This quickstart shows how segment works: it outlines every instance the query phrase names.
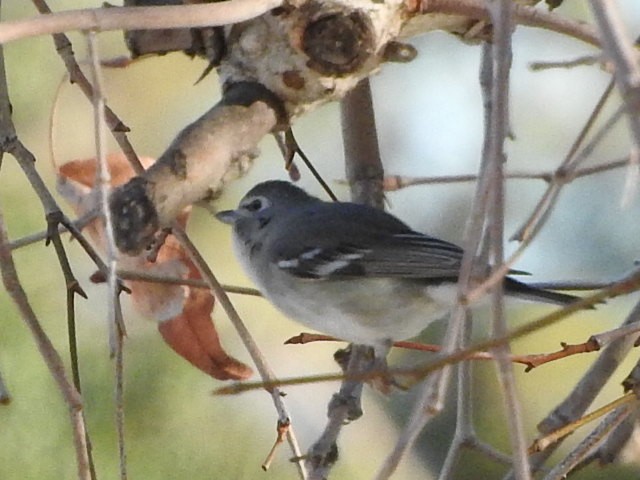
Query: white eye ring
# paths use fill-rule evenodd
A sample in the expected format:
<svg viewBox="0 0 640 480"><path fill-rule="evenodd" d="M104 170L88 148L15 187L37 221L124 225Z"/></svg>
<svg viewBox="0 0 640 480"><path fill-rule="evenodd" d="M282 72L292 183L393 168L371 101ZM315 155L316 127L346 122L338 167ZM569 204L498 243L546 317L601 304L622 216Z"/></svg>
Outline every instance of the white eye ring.
<svg viewBox="0 0 640 480"><path fill-rule="evenodd" d="M262 196L256 196L258 197L253 197L246 200L242 202L241 207L242 208L252 213L260 211L270 206L269 200Z"/></svg>

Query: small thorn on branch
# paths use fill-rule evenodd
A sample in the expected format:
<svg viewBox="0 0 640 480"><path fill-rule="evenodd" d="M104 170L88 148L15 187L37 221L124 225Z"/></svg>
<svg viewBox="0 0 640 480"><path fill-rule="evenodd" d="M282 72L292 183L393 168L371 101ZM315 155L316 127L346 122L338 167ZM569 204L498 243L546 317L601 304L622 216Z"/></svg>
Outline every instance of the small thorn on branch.
<svg viewBox="0 0 640 480"><path fill-rule="evenodd" d="M600 345L592 337L585 342L578 344L568 344L564 342L561 342L561 350L555 352L540 354L536 354L517 356L517 361L514 357L514 361L526 364L525 372L529 372L535 368L547 363L563 358L582 353L587 353L600 350Z"/></svg>
<svg viewBox="0 0 640 480"><path fill-rule="evenodd" d="M87 299L88 297L85 291L81 287L79 282L73 273L65 250L64 249L60 235L59 225L64 224L64 216L60 210L56 210L46 214L47 228L47 232L45 245L53 244L57 256L62 270L67 291Z"/></svg>
<svg viewBox="0 0 640 480"><path fill-rule="evenodd" d="M600 350L603 344L597 335L591 337L585 342L577 344L569 344L561 342L561 350L549 353L521 355L511 355L511 361L526 365L525 372L528 372L546 363L563 358L578 354L592 352ZM304 332L301 333L288 339L283 343L286 345L303 345L308 343L324 341L342 341L342 340L326 335ZM438 345L407 341L399 341L393 343L392 347L437 353L441 351L442 347ZM491 360L495 358L490 352L477 352L469 356L469 360Z"/></svg>

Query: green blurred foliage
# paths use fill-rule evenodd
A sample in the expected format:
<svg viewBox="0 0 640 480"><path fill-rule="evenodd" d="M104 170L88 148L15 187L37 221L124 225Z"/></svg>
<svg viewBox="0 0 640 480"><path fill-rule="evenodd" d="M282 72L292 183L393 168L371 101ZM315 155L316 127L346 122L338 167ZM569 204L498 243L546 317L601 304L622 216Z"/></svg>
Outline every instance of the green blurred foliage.
<svg viewBox="0 0 640 480"><path fill-rule="evenodd" d="M281 448L269 473L262 473L259 468L275 437L276 415L267 394L261 391L234 397L213 397L210 392L219 385L176 356L163 343L153 324L138 317L125 299L128 334L125 344L125 401L127 462L131 479L211 479L296 478L286 446ZM415 41L421 55L411 65L389 65L373 81L381 145L388 173L418 175L469 173L477 168L482 137L481 104L476 80L480 50L438 32ZM4 290L1 294L0 368L14 401L0 410L0 479L55 480L76 476L68 413L27 329ZM523 29L516 34L512 97L512 122L516 140L509 145L509 169L552 169L564 155L609 77L595 67L530 73L526 64L533 60L558 60L592 52L587 46L555 34ZM620 207L623 171L571 184L546 227L518 267L531 270L537 279L606 279L621 275L636 257L640 235L638 198L624 209ZM206 63L175 54L138 61L124 70L105 70L107 101L131 129L130 138L140 154L158 156L181 128L207 110L220 97L215 73L193 86ZM89 301L78 299L78 330L84 403L99 478L117 478L118 468L114 404L114 368L108 352L105 288L88 282L93 267L76 243L65 241L74 271L89 295ZM54 190L54 170L49 158L48 119L64 69L49 37L15 41L4 48L17 132L37 158L39 172ZM365 397L366 417L346 429L341 439L341 458L333 479L370 478L406 421L417 389L385 399L369 391ZM282 341L302 329L258 299L233 299L280 377L336 371L330 357L336 345L282 346ZM68 365L64 283L54 251L41 243L16 251L14 261L40 321ZM392 211L419 229L460 243L473 186L459 185L408 189L388 195ZM534 439L536 423L567 393L595 356L587 355L548 365L518 377L528 432ZM93 156L93 129L89 102L73 86L63 85L53 128L55 163ZM328 181L343 177L338 107L329 105L297 121L296 133L302 146ZM5 156L0 173L0 204L12 239L45 229L42 207L12 158ZM617 324L632 305L627 299L575 317L514 344L518 353L554 351L561 341L576 343ZM229 253L229 232L203 211L195 211L189 231L223 282L249 285ZM482 438L505 449L508 445L498 384L491 366L479 365L475 382L476 422ZM453 394L444 413L431 424L397 478L428 478L427 468L440 466L451 437L455 414ZM296 428L304 451L322 430L327 403L336 384L286 389ZM249 176L231 185L220 202L221 209L232 205L251 185L264 178L286 178L277 150L268 138L262 145L263 154ZM508 187L507 231L511 232L531 209L545 185L517 181ZM502 468L473 453L464 455L459 478L499 478ZM627 153L627 134L622 124L594 157L604 161ZM222 311L213 315L228 350L245 361L249 358ZM104 58L127 54L118 32L99 35L99 49ZM549 312L548 307L520 306L508 311L514 326ZM19 18L36 14L29 2L3 2L3 19ZM598 401L598 406L621 395L620 381L633 364L628 361ZM51 3L56 10L99 6L97 1L68 0ZM567 2L559 11L587 18L584 2ZM620 466L605 472L616 479L637 478L637 470ZM438 343L445 327L443 322L429 328L421 338ZM81 34L71 34L79 60L85 58L85 40ZM393 352L394 363L424 360L422 355ZM582 480L600 478L601 470L592 467L574 476ZM624 3L636 29L640 26L638 7ZM320 194L319 188L301 166L304 186ZM477 318L479 337L487 335L486 311ZM342 198L348 198L345 187L335 187Z"/></svg>

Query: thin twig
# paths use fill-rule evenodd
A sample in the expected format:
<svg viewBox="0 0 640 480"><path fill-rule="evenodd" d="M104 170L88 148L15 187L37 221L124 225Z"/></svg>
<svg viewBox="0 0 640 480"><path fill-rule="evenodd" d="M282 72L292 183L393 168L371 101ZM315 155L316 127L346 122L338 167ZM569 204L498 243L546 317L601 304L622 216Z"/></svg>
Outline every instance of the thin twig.
<svg viewBox="0 0 640 480"><path fill-rule="evenodd" d="M39 17L8 22L0 30L0 43L28 37L52 33L54 34L72 30L93 30L97 31L116 30L179 28L189 28L231 24L248 20L264 13L282 4L282 0L236 0L212 5L201 5L138 7L133 8L115 7L104 9L88 9L57 13L50 18ZM570 36L594 45L600 44L597 33L591 26L528 6L516 5L514 18L516 23L537 28L543 28ZM490 19L482 0L423 0L421 10L411 15L435 13L458 15L485 20ZM406 2L413 5L417 2Z"/></svg>
<svg viewBox="0 0 640 480"><path fill-rule="evenodd" d="M504 230L504 188L503 167L506 160L504 145L509 133L509 84L512 59L512 25L513 5L510 0L491 0L487 5L493 26L493 40L491 50L485 48L485 52L491 52L490 60L494 65L491 86L491 107L489 113L489 122L485 128L489 146L485 162L492 184L487 213L489 250L493 264L501 264L504 260L503 236ZM509 358L511 352L509 343L503 343L495 349L496 365L506 409L505 413L512 450L513 467L516 478L523 480L531 479L522 413L516 390L513 368ZM508 332L504 312L504 288L499 280L493 290L492 301L492 337L502 337Z"/></svg>
<svg viewBox="0 0 640 480"><path fill-rule="evenodd" d="M547 12L537 8L519 4L514 4L513 13L514 24L542 28L572 37L599 47L600 42L597 31L590 25L574 21L556 14ZM490 20L486 2L482 0L422 0L419 4L420 13L425 14L436 13L456 15L460 15L481 20ZM406 2L411 4L414 2Z"/></svg>
<svg viewBox="0 0 640 480"><path fill-rule="evenodd" d="M178 225L174 225L171 232L179 241L206 281L232 323L245 347L250 355L262 379L263 385L272 385L278 382L274 374L252 336L230 301L224 290L198 250L183 230ZM300 478L306 479L307 475L302 458L302 454L294 432L290 415L283 399L283 394L277 386L266 386L265 388L270 394L277 412L279 424L289 423L290 427L287 431L287 440L292 451Z"/></svg>
<svg viewBox="0 0 640 480"><path fill-rule="evenodd" d="M628 442L635 429L637 414L637 410L634 414L629 415L621 422L608 434L604 440L596 449L591 451L586 457L574 467L574 472L595 461L598 461L598 467L604 467L610 465L619 458L624 447Z"/></svg>
<svg viewBox="0 0 640 480"><path fill-rule="evenodd" d="M277 141L283 153L291 156L291 160L289 162L289 168L290 170L294 154L298 154L309 171L332 201L339 201L335 194L303 150L298 143L293 133L292 128L288 128L284 134L284 142ZM278 135L276 139L280 138Z"/></svg>
<svg viewBox="0 0 640 480"><path fill-rule="evenodd" d="M476 196L474 204L479 214L476 218L470 219L468 229L474 229L475 235L473 240L474 252L481 251L475 255L475 263L488 263L489 248L484 248L483 243L491 247L491 239L485 235L491 231L485 228L485 215L490 216L495 213L496 189L501 191L501 186L491 188L487 186L492 182L501 184L503 172L496 172L495 166L497 141L494 128L496 102L493 94L495 82L495 65L492 48L487 42L483 45L480 75L480 83L483 101L485 125L485 133L483 142L482 161L480 180L476 188ZM438 478L444 480L455 478L455 470L463 448L477 440L472 421L471 366L470 362L463 362L457 365L458 375L458 383L456 419L456 429ZM466 348L470 345L472 322L470 315L467 311L461 333L460 348ZM473 265L470 264L470 276L474 271ZM466 292L470 286L467 282L464 291ZM499 145L500 157L502 157L502 147ZM501 356L508 356L508 351ZM493 197L493 201L486 205ZM496 350L498 356L502 355ZM490 355L495 358L495 354Z"/></svg>
<svg viewBox="0 0 640 480"><path fill-rule="evenodd" d="M59 235L59 225L66 219L35 168L35 158L29 150L22 144L17 136L12 118L11 104L9 100L3 50L0 45L0 137L3 142L0 146L0 158L5 151L11 153L20 165L43 205L47 222L47 229L43 237L47 244L52 241L65 279L67 302L67 314L69 325L70 344L75 392L80 396L77 357L73 353L75 345L75 334L72 325L75 316L74 305L75 294L87 297L72 272L70 264ZM85 426L83 412L79 409L72 414L72 420L76 426L75 433L84 437L82 443L75 442L80 471L84 472L84 462L87 462L90 479L95 479L95 470L91 450L91 442ZM71 410L75 408L69 400ZM7 246L11 252L11 248L7 242Z"/></svg>
<svg viewBox="0 0 640 480"><path fill-rule="evenodd" d="M268 471L274 458L275 458L275 454L279 446L285 441L288 431L290 427L290 423L283 423L278 422L277 427L277 434L276 439L272 448L267 455L262 465L262 469L265 471Z"/></svg>
<svg viewBox="0 0 640 480"><path fill-rule="evenodd" d="M197 288L210 289L209 285L205 280L186 278L174 277L142 271L131 271L118 269L117 272L118 277L124 280L129 280L189 286ZM221 284L222 288L228 293L259 297L263 295L257 290L253 288L236 286L233 285Z"/></svg>
<svg viewBox="0 0 640 480"><path fill-rule="evenodd" d="M628 171L621 201L623 205L628 205L637 192L638 186L640 147L640 68L638 64L638 53L632 40L625 26L622 15L616 2L611 0L597 1L592 0L591 4L595 19L601 34L604 52L613 62L615 66L614 77L625 106L633 143L629 157Z"/></svg>
<svg viewBox="0 0 640 480"><path fill-rule="evenodd" d="M475 438L470 439L465 446L467 448L478 451L488 458L500 464L507 465L511 465L512 460L510 455L505 454L500 452L490 445L474 437Z"/></svg>
<svg viewBox="0 0 640 480"><path fill-rule="evenodd" d="M482 242L486 209L487 194L490 184L484 162L487 145L486 138L483 148L483 160L480 171L480 178L476 185L473 204L468 220L465 235L464 250L457 287L458 301L451 314L443 343L443 357L449 357L459 350L459 342L467 336L464 330L470 313L462 300L469 291L472 277L476 274L479 265L488 265L485 256L478 254ZM410 449L425 426L441 411L451 378L452 371L451 364L444 363L441 368L431 371L432 375L427 377L421 390L418 400L413 407L410 417L393 449L385 459L376 476L376 480L386 480L394 473L406 452ZM488 85L493 74L491 62L482 62L479 81ZM487 103L491 101L486 95L482 98L485 103L485 122L489 121ZM483 95L489 89L482 88Z"/></svg>
<svg viewBox="0 0 640 480"><path fill-rule="evenodd" d="M95 184L98 194L98 203L104 224L107 273L107 304L109 337L112 354L115 358L115 392L116 426L118 441L120 472L120 480L127 480L126 457L124 439L123 344L124 326L119 300L120 291L118 286L117 269L117 254L113 232L113 224L109 207L109 197L111 178L106 156L105 145L106 128L104 119L105 115L104 91L96 33L90 30L87 34L87 41L90 63L92 68L93 90L94 95L93 104L96 157L98 161Z"/></svg>
<svg viewBox="0 0 640 480"><path fill-rule="evenodd" d="M0 269L4 286L20 313L24 321L31 331L38 348L52 376L58 387L69 410L78 471L79 480L91 480L89 456L86 439L87 432L82 411L82 401L81 396L67 377L62 360L40 324L19 279L8 243L8 236L5 228L4 217L0 208Z"/></svg>
<svg viewBox="0 0 640 480"><path fill-rule="evenodd" d="M640 150L640 68L638 64L638 53L624 23L620 10L615 0L590 0L592 11L601 36L603 51L613 62L615 66L614 77L627 111L629 125L636 150Z"/></svg>
<svg viewBox="0 0 640 480"><path fill-rule="evenodd" d="M94 97L93 87L81 69L74 55L72 45L67 36L61 33L55 33L53 38L57 51L63 61L68 72L70 81L78 86L87 98L92 102ZM126 134L130 130L115 114L108 106L105 106L104 113L107 124L114 138L136 172L139 173L144 170L137 155ZM46 20L53 15L45 0L32 0L37 10L42 14L44 14L37 18ZM4 26L0 25L0 33Z"/></svg>
<svg viewBox="0 0 640 480"><path fill-rule="evenodd" d="M478 180L478 175L474 174L463 174L459 175L438 176L424 177L412 177L396 175L385 176L384 183L384 191L393 191L412 186L423 185L453 184L457 183L474 182ZM629 164L629 157L625 157L619 159L613 160L596 165L581 168L576 170L568 177L562 178L565 184L570 183L577 179L600 173L625 167ZM505 180L541 180L547 183L553 182L554 176L558 173L551 171L544 171L540 172L511 172L504 175Z"/></svg>
<svg viewBox="0 0 640 480"><path fill-rule="evenodd" d="M131 271L118 269L116 273L119 279L126 280L145 281L150 282L189 286L197 288L209 289L208 283L204 280L174 277L152 273L144 271ZM10 242L9 246L12 251L45 240L48 232L46 230L16 239ZM252 296L262 297L262 294L254 288L226 284L222 284L223 289L229 293ZM83 228L96 218L97 212L89 212L70 223L79 230ZM63 223L57 226L59 233L65 233L69 231ZM561 285L555 289L563 289Z"/></svg>
<svg viewBox="0 0 640 480"><path fill-rule="evenodd" d="M484 295L486 291L502 280L545 224L550 215L562 189L567 183L566 178L571 177L578 164L586 159L588 154L603 137L605 132L617 121L618 116L616 112L609 121L583 150L580 155L574 155L602 108L611 91L611 83L606 89L587 122L554 176L553 180L534 209L530 217L524 224L510 239L520 241L520 245L512 255L498 267L493 270L491 275L469 293L467 301L474 301Z"/></svg>
<svg viewBox="0 0 640 480"><path fill-rule="evenodd" d="M458 386L456 410L456 420L454 436L448 449L447 454L439 473L438 479L443 480L454 478L455 469L459 466L458 461L465 447L469 447L479 441L473 423L473 388L472 363L467 360L460 363L457 367L457 376ZM461 334L460 346L464 348L470 345L472 336L472 316L467 312ZM481 352L492 358L494 356L487 352Z"/></svg>
<svg viewBox="0 0 640 480"><path fill-rule="evenodd" d="M117 436L120 480L127 480L128 476L127 471L127 460L125 444L125 415L124 400L125 396L124 387L124 332L117 326L125 324L124 323L119 294L115 292L114 299L115 318L113 320L116 327L116 346L114 362L114 380L115 386L114 391L115 417Z"/></svg>
<svg viewBox="0 0 640 480"><path fill-rule="evenodd" d="M42 231L19 238L11 241L9 245L12 250L14 250L37 243L46 239L51 233L50 229ZM76 228L80 230L90 223L96 218L97 212L93 211L88 213L71 222ZM57 228L59 234L68 232L67 228L63 223L59 223L56 228Z"/></svg>
<svg viewBox="0 0 640 480"><path fill-rule="evenodd" d="M544 477L544 480L560 480L566 478L569 473L599 444L603 442L607 435L627 418L632 410L628 404L617 409L612 412L555 467Z"/></svg>
<svg viewBox="0 0 640 480"><path fill-rule="evenodd" d="M535 439L530 448L530 453L538 452L548 448L548 446L573 433L579 428L607 414L613 410L622 406L629 404L638 400L634 392L629 392L621 397L570 423L548 434L541 438Z"/></svg>
<svg viewBox="0 0 640 480"><path fill-rule="evenodd" d="M602 59L600 55L586 55L571 60L557 61L538 61L529 63L529 68L533 71L538 71L561 68L566 69L582 66L591 66L601 61Z"/></svg>
<svg viewBox="0 0 640 480"><path fill-rule="evenodd" d="M605 385L633 345L635 338L631 336L624 336L615 340L604 349L600 355L564 400L551 411L538 425L538 430L543 434L553 431L582 416ZM552 447L532 456L532 465L535 471L545 462L562 443L557 441ZM640 321L640 303L638 301L621 326L629 326Z"/></svg>
<svg viewBox="0 0 640 480"><path fill-rule="evenodd" d="M383 168L378 143L370 84L368 79L363 79L352 91L347 94L341 103L341 115L346 175L350 185L352 201L366 204L379 208L384 208L382 188ZM345 369L346 376L342 383L338 393L334 394L330 402L327 415L328 420L323 432L310 448L307 456L306 463L310 479L317 480L327 478L338 457L337 440L344 425L349 421L355 420L362 415L361 398L364 382L349 377L375 369L378 362L382 362L386 359L376 359L370 352L371 348L364 345L350 345L348 350L349 360Z"/></svg>
<svg viewBox="0 0 640 480"><path fill-rule="evenodd" d="M583 353L587 353L599 350L615 339L640 331L640 326L631 325L626 327L622 327L590 337L587 341L579 344L570 344L562 343L562 349L551 353L527 354L518 355L514 354L509 355L509 360L514 363L526 365L526 372L552 361ZM315 342L323 342L327 341L342 342L344 341L327 335L303 332L286 340L284 344L299 345ZM419 343L408 341L393 342L392 347L425 352L440 353L444 348L440 345ZM495 360L493 353L482 351L469 356L467 360ZM468 345L469 343L463 341L461 345ZM459 384L460 390L465 390ZM456 427L460 424L458 420Z"/></svg>
<svg viewBox="0 0 640 480"><path fill-rule="evenodd" d="M566 185L566 180L571 178L577 167L593 150L620 117L619 111L614 114L604 127L600 129L588 145L584 147L580 155L576 154L604 108L606 101L610 98L614 85L612 81L607 86L599 98L594 108L555 173L549 186L530 216L511 238L523 242L528 238L532 238L536 232L536 228L540 229L545 217L545 212L549 212L562 186Z"/></svg>
<svg viewBox="0 0 640 480"><path fill-rule="evenodd" d="M98 255L76 226L71 223L57 204L53 196L35 167L35 156L24 146L15 133L15 129L11 121L8 98L4 99L7 91L4 67L4 60L1 67L0 71L2 83L5 87L0 89L0 107L8 109L7 113L0 116L3 122L2 129L7 133L4 138L5 144L0 146L0 150L5 151L12 154L22 169L41 202L48 222L47 238L53 239L58 257L68 285L72 286L79 284L70 272L66 255L60 244L54 240L59 231L58 223L64 225L80 243L90 257L102 271L106 271L106 267ZM82 78L89 87L89 91L94 94L86 78L82 73ZM33 0L39 4L43 4L47 8L43 0Z"/></svg>
<svg viewBox="0 0 640 480"><path fill-rule="evenodd" d="M431 361L416 367L388 369L388 373L397 376L405 376L420 379L427 377L434 372L468 359L478 352L490 350L501 344L522 338L534 332L551 326L565 319L572 314L593 306L607 299L634 292L640 289L640 271L635 271L626 278L592 295L580 299L573 303L514 329L503 336L482 341L463 349L453 350L447 347L447 337L443 343L442 355ZM270 388L289 385L299 385L340 380L345 378L344 374L328 374L324 375L299 377L276 381L272 383L256 382L237 383L217 389L213 393L223 395L231 395L263 388ZM369 380L379 377L382 373L378 371L373 371L351 377L352 379ZM640 317L640 303L637 312L633 313L634 320L627 319L629 324ZM609 356L607 368L611 366L611 360ZM436 413L430 409L425 410L431 414ZM611 346L620 344L614 341ZM633 345L630 341L629 348Z"/></svg>

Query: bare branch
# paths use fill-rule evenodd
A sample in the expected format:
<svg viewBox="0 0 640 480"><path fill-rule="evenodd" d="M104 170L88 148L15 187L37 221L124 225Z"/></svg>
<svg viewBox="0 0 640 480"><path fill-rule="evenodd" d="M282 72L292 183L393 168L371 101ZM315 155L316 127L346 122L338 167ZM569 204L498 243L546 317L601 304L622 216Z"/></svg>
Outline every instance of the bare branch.
<svg viewBox="0 0 640 480"><path fill-rule="evenodd" d="M615 0L590 0L591 6L601 35L604 53L612 60L615 66L615 79L625 104L629 120L629 124L636 150L640 149L640 68L638 64L638 54L633 45L633 41L627 31L620 11Z"/></svg>
<svg viewBox="0 0 640 480"><path fill-rule="evenodd" d="M350 92L346 95L341 104L341 113L346 173L351 189L352 201L368 204L380 208L384 207L382 187L383 168L379 150L369 79L364 79ZM350 345L345 354L349 356L344 369L346 376L338 393L334 394L329 404L327 425L319 439L311 446L307 455L306 463L311 479L321 480L327 477L338 457L337 440L343 426L349 421L357 420L362 415L361 398L363 387L362 381L349 379L349 375L356 375L374 370L380 365L386 365L386 359L375 358L371 353L371 348L364 345ZM344 362L339 362L342 367Z"/></svg>
<svg viewBox="0 0 640 480"><path fill-rule="evenodd" d="M69 410L78 469L78 480L91 480L89 456L86 439L86 427L82 411L82 401L80 395L68 378L61 358L40 324L24 290L19 280L11 252L8 245L8 237L5 227L3 214L0 210L0 269L4 286L20 313L24 321L31 331L38 348L52 376L58 387Z"/></svg>
<svg viewBox="0 0 640 480"><path fill-rule="evenodd" d="M249 331L233 306L217 279L200 253L183 230L177 225L173 225L172 232L185 249L207 283L229 318L250 355L261 377L266 389L271 396L278 415L278 425L288 424L287 439L294 456L299 476L303 480L307 478L306 470L302 458L302 454L294 432L290 415L283 399L283 392L275 385L277 379Z"/></svg>
<svg viewBox="0 0 640 480"><path fill-rule="evenodd" d="M553 179L528 219L511 238L511 240L519 240L520 244L514 253L504 262L500 266L495 268L489 277L469 293L468 300L473 301L479 298L500 281L509 271L547 221L559 196L562 189L567 183L564 179L571 178L578 165L585 160L590 153L619 118L619 111L612 116L580 153L576 154L579 147L598 116L611 92L612 85L609 84L566 156L554 175Z"/></svg>
<svg viewBox="0 0 640 480"><path fill-rule="evenodd" d="M86 97L92 102L94 98L93 87L81 69L74 55L72 45L67 36L61 33L55 33L53 37L57 52L61 57L69 75L69 79L72 83L77 84ZM138 172L142 172L143 168L137 155L128 139L126 133L130 130L115 114L108 106L105 106L104 111L105 118L114 138L129 161L134 169ZM32 0L35 6L42 15L40 18L46 18L51 15L51 11L45 0ZM0 34L2 31L2 25L0 25Z"/></svg>
<svg viewBox="0 0 640 480"><path fill-rule="evenodd" d="M633 392L629 392L623 396L571 423L566 425L555 431L535 440L530 449L531 452L538 452L543 450L552 444L576 431L580 427L601 417L620 407L636 402L638 400Z"/></svg>
<svg viewBox="0 0 640 480"><path fill-rule="evenodd" d="M512 330L503 336L476 343L466 348L457 349L448 348L446 336L442 349L443 354L433 360L413 368L395 368L387 370L389 374L420 379L427 377L428 382L432 373L440 371L450 366L471 358L475 353L490 350L500 345L526 336L536 331L546 328L563 320L572 314L602 302L606 299L628 294L635 291L640 290L640 271L636 271L624 279L590 296L582 298L573 303ZM280 380L269 383L263 382L248 382L219 388L213 393L223 395L231 395L262 388L270 388L289 385L299 385L340 380L346 377L342 374L325 374L327 375L309 376ZM370 380L381 376L381 371L372 371L363 374L351 375L348 377L355 380ZM420 410L430 415L434 415L439 411L429 407L440 405L424 403L425 409ZM596 369L605 370L612 367L611 357L607 357L608 364L600 365ZM405 444L404 435L396 449L403 451L411 445ZM388 476L393 473L386 470L395 466L384 463L382 472ZM596 395L600 391L595 389L579 394ZM392 453L387 462L396 462L396 453ZM620 341L614 341L605 352L615 345L619 349ZM635 322L640 314L636 312L633 317ZM562 421L562 414L554 421ZM621 352L614 349L612 355ZM605 386L603 381L598 388ZM625 342L630 337L624 336ZM628 349L632 347L629 341ZM598 377L601 382L603 377Z"/></svg>
<svg viewBox="0 0 640 480"><path fill-rule="evenodd" d="M144 281L151 282L190 286L198 288L204 288L209 289L209 285L206 281L188 278L173 277L151 273L144 271L139 271L117 270L118 277L127 280ZM263 295L257 290L253 288L221 284L222 287L226 292L231 293L259 297Z"/></svg>
<svg viewBox="0 0 640 480"><path fill-rule="evenodd" d="M628 404L613 411L584 439L555 467L543 478L546 480L560 480L566 478L569 473L598 445L602 443L608 434L624 421L630 414L632 409Z"/></svg>
<svg viewBox="0 0 640 480"><path fill-rule="evenodd" d="M559 69L557 68L567 69L584 66L589 66L594 65L601 61L601 57L598 55L586 55L574 59L561 61L538 61L529 63L529 68L533 71L541 71L551 69Z"/></svg>
<svg viewBox="0 0 640 480"><path fill-rule="evenodd" d="M109 336L112 353L115 357L115 394L116 422L121 480L127 480L126 460L124 434L124 387L123 338L125 334L124 324L119 299L120 289L116 272L117 268L117 253L113 231L113 224L108 202L111 180L106 154L105 136L106 136L104 91L100 58L95 32L87 32L87 39L90 62L92 68L93 84L93 100L95 145L98 162L95 185L99 198L98 203L101 216L104 221L106 259L107 269L106 274L108 290L107 295L107 304Z"/></svg>
<svg viewBox="0 0 640 480"><path fill-rule="evenodd" d="M28 19L5 22L0 26L0 43L6 43L13 40L47 34L54 34L72 30L96 31L152 29L221 26L245 21L264 13L282 4L282 0L233 0L211 4L172 6L134 7L116 7L70 11Z"/></svg>
<svg viewBox="0 0 640 480"><path fill-rule="evenodd" d="M369 79L365 79L346 95L341 104L342 131L344 144L346 175L351 188L353 201L364 203L380 208L384 208L384 193L382 187L383 169L377 137L374 111L370 84ZM357 155L357 161L353 158Z"/></svg>
<svg viewBox="0 0 640 480"><path fill-rule="evenodd" d="M51 230L48 229L13 240L10 243L10 247L12 251L47 239L51 234ZM79 231L96 218L96 212L90 212L90 213L79 218L71 222ZM64 233L68 231L64 224L60 223L56 227L59 234Z"/></svg>
<svg viewBox="0 0 640 480"><path fill-rule="evenodd" d="M582 416L601 390L632 347L635 339L633 336L624 336L614 341L605 348L598 358L585 373L567 397L544 419L538 425L538 430L542 433L549 433ZM561 442L532 457L532 464L535 470L560 446ZM621 326L629 326L640 320L640 303L637 303Z"/></svg>
<svg viewBox="0 0 640 480"><path fill-rule="evenodd" d="M636 421L636 415L629 415L611 431L597 449L591 451L588 456L573 469L577 470L597 460L600 467L608 466L618 459L624 447L628 442L634 430Z"/></svg>
<svg viewBox="0 0 640 480"><path fill-rule="evenodd" d="M230 86L219 103L182 131L168 148L150 168L127 183L113 190L110 200L110 207L114 220L115 241L120 251L130 254L138 254L152 242L155 234L159 229L170 226L178 214L187 206L219 190L230 180L246 170L257 153L256 144L277 125L282 116L282 105L274 95L259 84L241 83Z"/></svg>
<svg viewBox="0 0 640 480"><path fill-rule="evenodd" d="M493 24L493 40L489 61L493 62L493 76L491 84L491 105L488 113L489 121L485 127L488 149L483 153L487 156L483 160L492 184L489 194L489 204L487 213L489 253L494 264L501 264L504 259L503 239L504 227L504 176L503 166L506 160L504 145L509 133L509 107L510 75L512 60L512 48L511 50L513 3L509 0L491 0L487 5ZM522 414L516 390L513 368L509 358L511 353L509 342L496 347L496 366L506 408L505 415L509 431L512 450L513 466L516 478L523 480L532 479L528 458ZM492 291L492 337L502 337L508 332L504 313L504 289L499 281ZM489 54L489 49L485 49L485 54Z"/></svg>
<svg viewBox="0 0 640 480"><path fill-rule="evenodd" d="M514 23L521 25L542 28L573 37L596 46L600 44L598 33L592 26L582 23L576 22L553 13L546 12L536 8L516 3L513 7L513 13ZM421 0L418 14L436 14L461 15L465 17L489 21L490 17L486 2L482 0Z"/></svg>
<svg viewBox="0 0 640 480"><path fill-rule="evenodd" d="M457 183L474 182L479 178L477 174L464 174L460 175L449 175L426 177L413 177L394 175L385 176L383 185L385 191L393 191L412 186L426 185L452 184ZM561 178L564 184L572 183L576 179L582 178L608 171L620 169L628 166L630 162L630 158L626 157L619 159L613 160L590 166L576 169L570 176ZM553 171L531 172L514 172L505 173L504 180L541 180L548 183L553 182L555 176L559 174Z"/></svg>
<svg viewBox="0 0 640 480"><path fill-rule="evenodd" d="M451 314L443 343L443 350L441 358L448 358L466 347L459 344L468 337L467 329L470 325L470 312L462 301L471 287L471 280L478 270L478 265L487 265L486 252L478 254L483 237L485 217L487 209L488 190L490 183L489 171L484 164L487 158L488 137L485 136L480 177L476 185L473 206L468 219L464 245L464 251L458 281L458 301ZM452 375L452 364L444 362L440 367L430 371L421 389L418 400L413 407L411 415L392 451L386 458L376 476L376 480L386 480L393 474L405 454L415 442L422 429L442 410L444 400ZM491 62L483 61L480 73L480 79L485 107L485 123L487 123L490 100L487 95L493 74ZM469 406L463 399L457 405L465 408ZM454 451L450 454L452 458L458 454ZM450 467L445 464L445 474ZM467 434L463 429L461 435ZM461 376L468 372L461 372ZM466 415L467 411L460 414Z"/></svg>
<svg viewBox="0 0 640 480"><path fill-rule="evenodd" d="M74 385L79 387L79 378L77 370L77 360L74 356L75 335L73 329L74 308L73 303L76 294L87 297L73 274L59 235L58 226L65 218L35 167L35 157L22 143L17 136L13 122L11 105L8 92L3 50L0 45L0 160L5 152L11 153L21 167L43 206L48 226L45 236L47 244L52 241L66 282L67 308L67 315L69 323L70 347L72 351L72 363L74 370ZM2 272L5 284L10 283L13 290L7 289L20 308L24 319L30 326L39 343L39 346L52 373L56 378L70 409L78 467L79 477L95 479L94 465L90 447L91 443L86 427L81 407L79 389L69 385L64 372L64 368L57 353L39 324L29 304L28 299L19 282L11 254L11 247L0 215L0 227L3 238L2 245L7 258L1 261L4 267ZM7 392L2 389L2 399L8 402Z"/></svg>

